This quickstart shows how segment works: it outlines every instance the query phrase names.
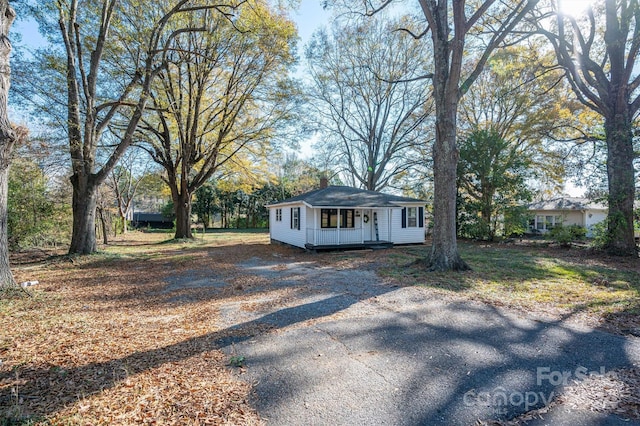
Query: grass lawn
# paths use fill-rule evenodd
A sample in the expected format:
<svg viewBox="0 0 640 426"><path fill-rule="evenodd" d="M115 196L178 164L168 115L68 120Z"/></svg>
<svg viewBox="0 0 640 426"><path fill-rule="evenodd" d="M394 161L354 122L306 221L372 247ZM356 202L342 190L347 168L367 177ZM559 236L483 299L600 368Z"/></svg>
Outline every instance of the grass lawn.
<svg viewBox="0 0 640 426"><path fill-rule="evenodd" d="M406 248L394 251L380 273L407 284L431 287L439 291L485 301L495 305L507 306L535 313L553 314L562 316L577 315L591 325L603 325L616 332L640 334L640 258L630 259L610 257L583 249L551 248L545 247L471 243L461 242L460 247L461 254L473 271L457 273L428 273L417 260L425 257L428 251L423 247Z"/></svg>
<svg viewBox="0 0 640 426"><path fill-rule="evenodd" d="M36 251L14 254L12 267L18 281L39 280L32 297L0 299L0 424L177 424L262 424L258 415L249 404L250 387L234 378L230 361L218 348L216 341L238 332L218 325L221 310L228 304L243 300L244 286L252 277L239 271L237 263L254 257L271 258L275 256L344 268L376 267L381 275L405 285L418 285L432 288L434 297L462 297L553 316L573 316L578 320L626 334L640 332L637 319L640 312L640 259L607 258L582 250L461 243L462 254L474 270L466 273L438 274L428 273L415 261L429 252L426 246L402 247L384 251L307 254L297 249L269 245L268 232L244 231L211 231L189 241L171 240L172 234L133 232L102 248L99 254L71 258L58 253ZM196 281L204 277L219 279L230 285L215 291L197 287L167 292L177 278ZM242 333L261 333L265 330L242 329Z"/></svg>

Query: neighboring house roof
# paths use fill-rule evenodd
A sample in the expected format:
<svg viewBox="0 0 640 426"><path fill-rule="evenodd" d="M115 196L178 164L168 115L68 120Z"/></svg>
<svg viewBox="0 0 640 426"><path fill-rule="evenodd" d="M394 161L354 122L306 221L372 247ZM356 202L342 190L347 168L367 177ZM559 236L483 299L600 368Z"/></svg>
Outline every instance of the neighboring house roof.
<svg viewBox="0 0 640 426"><path fill-rule="evenodd" d="M607 210L607 206L603 203L595 202L586 198L574 197L561 197L554 199L536 202L528 205L528 210L572 210L576 211L593 210Z"/></svg>
<svg viewBox="0 0 640 426"><path fill-rule="evenodd" d="M328 187L315 190L272 204L266 207L302 202L312 207L394 207L404 203L424 203L423 200L407 197L392 195L374 191L365 190L344 186L328 186Z"/></svg>

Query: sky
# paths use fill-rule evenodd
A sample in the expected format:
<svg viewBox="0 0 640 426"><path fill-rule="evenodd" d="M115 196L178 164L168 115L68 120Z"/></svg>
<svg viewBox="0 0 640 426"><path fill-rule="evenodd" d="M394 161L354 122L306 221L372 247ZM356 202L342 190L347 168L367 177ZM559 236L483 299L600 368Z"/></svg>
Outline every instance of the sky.
<svg viewBox="0 0 640 426"><path fill-rule="evenodd" d="M330 17L330 13L322 8L320 4L320 0L302 0L301 4L298 11L294 11L291 15L292 19L297 23L299 36L301 40L299 47L301 53L314 32L321 27L328 24Z"/></svg>

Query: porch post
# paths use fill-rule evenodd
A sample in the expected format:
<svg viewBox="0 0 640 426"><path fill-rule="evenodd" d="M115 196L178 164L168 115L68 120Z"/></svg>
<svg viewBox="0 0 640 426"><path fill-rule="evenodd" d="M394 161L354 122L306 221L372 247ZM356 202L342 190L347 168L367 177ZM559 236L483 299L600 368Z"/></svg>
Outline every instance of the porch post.
<svg viewBox="0 0 640 426"><path fill-rule="evenodd" d="M340 245L341 243L340 236L341 218L341 209L338 208L337 211L337 244Z"/></svg>
<svg viewBox="0 0 640 426"><path fill-rule="evenodd" d="M318 229L317 231L318 225L317 227L318 222L317 217L318 209L316 208L313 209L314 213L314 221L312 229L313 239L313 245L316 245L317 243L318 238L317 237Z"/></svg>

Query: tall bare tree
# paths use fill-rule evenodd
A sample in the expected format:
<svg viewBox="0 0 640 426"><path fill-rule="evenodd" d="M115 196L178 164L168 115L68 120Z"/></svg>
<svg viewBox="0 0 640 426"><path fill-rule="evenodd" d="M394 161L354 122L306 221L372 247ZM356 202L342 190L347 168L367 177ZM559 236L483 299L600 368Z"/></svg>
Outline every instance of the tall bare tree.
<svg viewBox="0 0 640 426"><path fill-rule="evenodd" d="M315 34L306 51L306 55L313 83L310 92L313 103L313 119L322 133L322 143L335 153L335 166L357 185L369 190L380 190L392 184L394 178L413 168L420 159L416 152L431 129L427 119L432 112L432 103L429 96L430 89L420 80L415 78L424 75L429 64L426 44L393 30L413 24L407 19L387 22L383 16L346 22L336 21L330 33L323 30Z"/></svg>
<svg viewBox="0 0 640 426"><path fill-rule="evenodd" d="M638 0L602 0L593 3L587 7L584 15L578 16L552 11L555 24L540 25L538 30L546 36L554 48L558 62L566 71L566 75L575 94L582 103L603 117L607 150L608 203L609 211L607 226L607 251L612 254L632 256L636 254L633 226L633 205L635 197L635 172L633 162L636 157L633 146L633 122L640 108L640 74L637 69L640 49L640 5Z"/></svg>
<svg viewBox="0 0 640 426"><path fill-rule="evenodd" d="M232 23L222 17L209 19L209 25L215 29L210 35L184 34L176 39L177 49L167 56L167 68L161 72L157 84L153 88L154 110L147 115L140 129L142 145L157 163L164 168L166 182L171 190L176 218L175 238L192 238L191 225L192 194L222 167L232 165L242 155L262 152L274 136L280 123L288 118L292 104L287 94L290 90L286 79L288 67L293 64L292 48L296 32L292 22L270 10L267 1L251 0Z"/></svg>
<svg viewBox="0 0 640 426"><path fill-rule="evenodd" d="M8 94L10 87L10 79L11 69L10 64L11 44L9 38L9 31L15 19L16 15L12 7L8 4L8 0L0 0L0 288L15 286L15 281L11 272L9 263L7 213L8 179L11 153L17 138L8 116Z"/></svg>

